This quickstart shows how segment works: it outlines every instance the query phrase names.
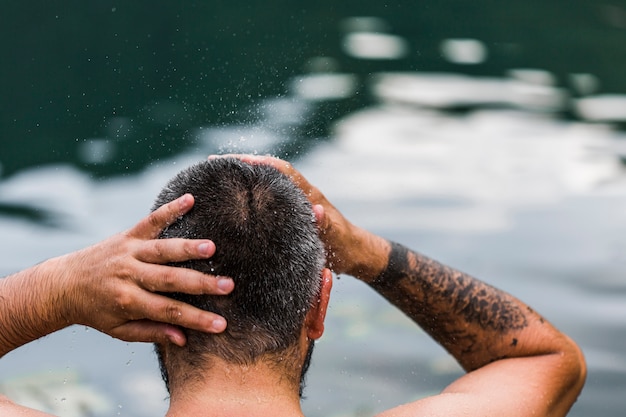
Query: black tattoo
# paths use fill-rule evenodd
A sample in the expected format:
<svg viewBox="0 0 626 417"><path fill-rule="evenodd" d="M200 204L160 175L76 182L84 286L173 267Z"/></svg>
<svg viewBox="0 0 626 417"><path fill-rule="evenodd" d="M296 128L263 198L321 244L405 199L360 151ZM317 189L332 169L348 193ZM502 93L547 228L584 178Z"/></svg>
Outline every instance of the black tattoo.
<svg viewBox="0 0 626 417"><path fill-rule="evenodd" d="M497 334L504 335L513 331L518 331L528 326L526 314L511 296L472 277L412 251L397 243L392 243L387 267L370 285L378 292L399 308L448 350L463 354L471 354L486 348L490 340ZM515 337L510 346L514 349L519 341Z"/></svg>

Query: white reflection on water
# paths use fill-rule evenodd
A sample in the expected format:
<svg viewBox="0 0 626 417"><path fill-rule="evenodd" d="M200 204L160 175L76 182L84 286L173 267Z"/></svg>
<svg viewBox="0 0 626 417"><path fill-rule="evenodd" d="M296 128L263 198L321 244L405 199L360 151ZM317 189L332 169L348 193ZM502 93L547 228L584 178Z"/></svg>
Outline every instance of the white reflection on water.
<svg viewBox="0 0 626 417"><path fill-rule="evenodd" d="M574 73L570 75L570 82L572 86L576 92L582 95L589 95L597 92L599 88L600 84L599 79L595 75L587 73Z"/></svg>
<svg viewBox="0 0 626 417"><path fill-rule="evenodd" d="M399 59L405 57L409 52L409 45L407 41L400 36L388 33L389 25L382 19L375 17L352 17L344 20L340 26L345 33L342 43L343 50L349 56L360 59L379 60L386 60Z"/></svg>
<svg viewBox="0 0 626 417"><path fill-rule="evenodd" d="M383 73L375 75L372 89L374 94L382 100L387 102L434 108L446 108L458 106L494 105L499 106L512 106L530 110L547 111L562 110L565 106L568 95L565 90L520 79L493 77L473 77L459 74L447 73L408 73Z"/></svg>
<svg viewBox="0 0 626 417"><path fill-rule="evenodd" d="M392 106L381 106L356 113L341 121L336 128L337 143L332 145L333 149L321 149L319 158L332 166L332 171L345 181L330 181L326 186L346 200L368 202L368 208L362 216L365 222L374 209L382 213L392 211L395 215L375 216L375 222L387 228L403 229L412 226L418 229L451 230L499 230L508 225L515 210L553 204L568 196L586 192L622 176L622 167L610 147L620 138L616 133L603 127L553 120L542 115L506 110L489 110L477 111L462 117L445 115L439 112ZM411 199L433 200L460 202L464 204L440 204L435 206L410 204Z"/></svg>
<svg viewBox="0 0 626 417"><path fill-rule="evenodd" d="M290 89L295 95L307 100L315 101L341 99L351 97L356 92L356 78L353 74L331 73L315 73L304 75L294 78L291 82Z"/></svg>
<svg viewBox="0 0 626 417"><path fill-rule="evenodd" d="M590 121L609 122L626 121L626 95L610 94L602 94L583 98L576 101L575 107L578 113L582 118Z"/></svg>
<svg viewBox="0 0 626 417"><path fill-rule="evenodd" d="M548 71L534 68L514 68L516 69L511 69L506 73L513 78L525 82L529 84L549 86L555 86L557 81L554 75Z"/></svg>
<svg viewBox="0 0 626 417"><path fill-rule="evenodd" d="M342 46L348 55L358 58L365 59L398 59L404 57L408 52L408 44L404 39L398 36L390 34L369 32L356 32L345 35Z"/></svg>
<svg viewBox="0 0 626 417"><path fill-rule="evenodd" d="M66 370L54 374L42 372L32 375L15 379L5 386L0 385L0 391L17 403L28 407L47 411L63 417L83 417L87 413L95 415L102 415L109 414L114 410L109 398L94 389L89 385L85 383L75 371ZM62 384L59 384L59 377L63 377Z"/></svg>
<svg viewBox="0 0 626 417"><path fill-rule="evenodd" d="M606 372L613 356L624 362L620 344L614 342L623 327L625 287L621 278L626 261L626 180L615 149L625 137L606 125L557 120L537 108L551 108L561 102L562 92L547 83L502 79L484 79L452 75L386 74L374 79L373 90L380 103L347 116L336 125L332 141L319 145L296 164L353 221L504 287L536 307L587 349L591 372ZM345 277L337 281L328 319L327 333L318 346L306 402L308 415L353 415L359 409L374 412L437 391L460 371L448 356L402 315L390 308L368 289ZM4 274L94 242L135 223L149 208L160 187L178 170L206 156L196 152L164 160L134 176L96 182L76 170L64 166L42 168L17 175L0 184L0 202L30 204L59 214L67 229L54 229L0 217ZM30 345L0 361L0 374L9 377L43 370L57 376L56 370L69 367L86 376L85 381L105 393L124 415L140 417L157 414L167 406L119 380L138 381L152 393L161 382L150 347L115 342L97 334L67 330ZM236 150L260 151L276 138L262 135L263 120L242 145L237 127L204 131L214 140ZM301 107L282 119L273 112L262 113L270 133L275 125L297 123L307 107ZM488 103L504 107L475 109L461 115L440 110L458 105L477 106ZM515 87L537 88L534 95L521 94ZM581 403L593 403L594 397L582 397ZM612 369L621 376L621 365Z"/></svg>
<svg viewBox="0 0 626 417"><path fill-rule="evenodd" d="M469 65L482 63L487 59L488 53L487 49L483 42L475 39L445 39L441 45L441 50L444 57L449 61L453 63Z"/></svg>

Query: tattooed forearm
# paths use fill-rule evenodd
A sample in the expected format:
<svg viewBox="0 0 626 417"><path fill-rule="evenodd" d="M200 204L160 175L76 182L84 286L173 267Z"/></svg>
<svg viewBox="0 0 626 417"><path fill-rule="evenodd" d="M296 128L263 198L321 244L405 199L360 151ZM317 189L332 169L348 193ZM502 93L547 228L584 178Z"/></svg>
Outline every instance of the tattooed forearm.
<svg viewBox="0 0 626 417"><path fill-rule="evenodd" d="M392 243L387 268L370 284L377 291L411 318L458 359L466 369L471 369L500 358L502 353L501 349L494 349L494 339L514 349L518 342L518 333L528 326L528 313L518 301L509 295L474 278L407 249L401 245Z"/></svg>

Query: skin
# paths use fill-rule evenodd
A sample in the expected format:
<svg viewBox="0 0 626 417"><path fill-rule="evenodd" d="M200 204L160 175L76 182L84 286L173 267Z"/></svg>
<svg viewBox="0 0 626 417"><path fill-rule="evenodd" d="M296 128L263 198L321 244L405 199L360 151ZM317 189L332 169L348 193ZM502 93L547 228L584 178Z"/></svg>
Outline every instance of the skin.
<svg viewBox="0 0 626 417"><path fill-rule="evenodd" d="M350 223L327 199L287 162L272 158L239 155L240 159L252 164L270 164L289 176L305 193L311 202L327 252L328 267L338 274L348 274L364 282L411 318L454 356L467 372L437 395L406 404L381 413L380 417L449 416L565 416L583 387L586 371L584 359L576 344L521 301L506 293L400 245L390 242ZM175 326L181 325L218 332L224 325L208 312L199 320L200 313L179 306L152 309L152 300L163 304L152 291L170 288L182 278L188 291L216 291L214 277L172 278L154 282L151 274L141 274L144 268L161 267L158 263L199 255L198 246L175 250L176 257L151 241L167 222L152 219L135 231L98 248L116 253L114 264L125 268L110 269L105 281L113 283L110 288L84 264L85 256L98 258L100 251L73 254L61 261L81 272L68 274L60 284L46 277L58 275L45 268L41 271L32 271L0 287L0 297L10 300L19 295L19 281L28 279L33 288L44 288L38 298L6 303L8 308L0 308L0 323L13 331L0 344L6 352L24 343L11 319L35 306L45 315L33 315L24 323L32 340L73 322L85 323L124 340L153 340L168 346L184 344ZM245 368L214 360L201 380L178 384L172 389L169 416L301 416L298 387L269 361L262 360ZM321 337L332 284L332 275L325 269L321 276L322 286L319 302L308 312L300 337L301 365L309 342ZM43 416L38 412L28 413L6 399L0 399L0 414L19 411L26 416ZM95 318L86 306L100 296L107 319ZM172 220L186 209L179 209L162 218ZM92 296L87 302L76 296L81 290ZM295 375L299 372L298 364L293 364ZM59 265L49 266L58 273ZM209 249L202 256L211 256Z"/></svg>

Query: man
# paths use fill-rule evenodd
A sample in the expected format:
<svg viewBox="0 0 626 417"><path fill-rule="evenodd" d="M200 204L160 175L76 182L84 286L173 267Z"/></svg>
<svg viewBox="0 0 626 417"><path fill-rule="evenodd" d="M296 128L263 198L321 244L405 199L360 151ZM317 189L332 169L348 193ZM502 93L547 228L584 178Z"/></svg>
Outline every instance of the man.
<svg viewBox="0 0 626 417"><path fill-rule="evenodd" d="M363 281L410 317L453 355L468 372L437 395L392 409L379 416L565 416L584 385L585 365L580 351L574 343L519 300L482 282L352 225L313 187L287 163L273 158L240 156L241 164L228 159L213 159L206 167L223 164L248 172L267 172L268 180L277 174L266 166L279 170L297 184L310 201L327 254L327 264L334 272L349 274ZM217 248L213 258L187 263L190 258L202 258L185 254L168 260L209 272L232 271L236 286L231 295L221 297L173 295L180 301L190 302L224 315L228 320L227 331L219 335L204 335L202 326L173 323L187 327L174 337L155 337L171 394L169 416L254 415L302 416L299 400L301 380L310 356L312 341L320 337L331 285L329 269L311 266L318 276L314 290L295 302L284 294L271 295L274 277L248 276L231 263L238 257L233 249L225 256L220 250L229 238L243 245L241 263L256 250L260 258L273 256L273 247L282 243L266 238L279 228L287 221L290 204L299 213L301 226L307 223L299 201L294 200L272 213L267 210L277 204L267 201L256 185L243 193L235 193L239 209L225 214L240 221L239 226L227 225L236 232L215 238ZM31 340L63 325L75 322L98 326L99 322L81 317L81 302L71 297L61 299L59 310L79 310L77 315L63 315L67 322L51 320L57 325L45 327L33 316L27 328ZM282 327L280 317L271 324L290 336L272 338L267 328L257 330L267 308L286 312L308 299L309 303L299 323L289 322ZM181 236L207 239L192 233L193 212L164 230L163 237ZM253 213L265 205L265 215L274 215L273 222L256 223L251 229L267 232L255 248L255 235L247 236L244 228L264 217ZM216 294L215 287L208 291L181 291L170 281L168 288L152 286L151 291ZM245 302L242 293L254 292L265 300L262 305ZM161 197L165 200L188 191L183 186L165 190ZM87 294L115 301L99 284ZM196 198L220 201L224 194L213 193ZM0 287L1 296L10 295L17 278L8 288ZM46 293L35 285L34 291L46 305ZM148 236L152 237L164 222L154 222ZM0 310L0 326L11 318ZM151 322L162 334L167 325ZM180 178L191 186L197 177ZM5 402L6 410L18 410L15 405ZM144 262L160 262L164 260L143 257ZM20 345L10 338L8 350ZM52 294L64 286L52 283ZM278 176L269 182L288 183ZM314 253L317 245L312 243L307 251ZM224 224L216 219L215 232ZM109 313L119 321L120 311ZM258 178L259 174L246 174L246 178ZM7 343L0 339L0 344L6 352ZM287 265L270 265L277 270ZM146 297L159 295L141 293Z"/></svg>

